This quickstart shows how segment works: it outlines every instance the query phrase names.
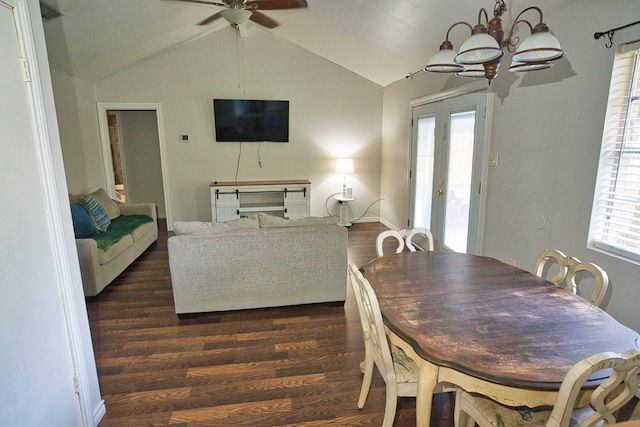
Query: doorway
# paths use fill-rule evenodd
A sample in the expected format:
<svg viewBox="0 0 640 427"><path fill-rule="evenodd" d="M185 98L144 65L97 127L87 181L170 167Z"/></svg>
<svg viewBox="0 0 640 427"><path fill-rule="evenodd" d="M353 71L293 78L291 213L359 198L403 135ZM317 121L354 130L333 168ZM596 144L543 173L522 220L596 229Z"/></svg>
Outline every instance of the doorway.
<svg viewBox="0 0 640 427"><path fill-rule="evenodd" d="M170 230L172 222L169 199L165 148L162 125L162 113L160 104L121 104L99 103L98 108L107 192L112 198L130 203L153 202L157 205L159 219L164 217Z"/></svg>
<svg viewBox="0 0 640 427"><path fill-rule="evenodd" d="M485 130L487 93L483 91L454 97L414 106L412 114L413 124L411 172L411 226L430 228L439 249L474 254L479 250L481 235L481 207L483 199L482 183L485 172Z"/></svg>

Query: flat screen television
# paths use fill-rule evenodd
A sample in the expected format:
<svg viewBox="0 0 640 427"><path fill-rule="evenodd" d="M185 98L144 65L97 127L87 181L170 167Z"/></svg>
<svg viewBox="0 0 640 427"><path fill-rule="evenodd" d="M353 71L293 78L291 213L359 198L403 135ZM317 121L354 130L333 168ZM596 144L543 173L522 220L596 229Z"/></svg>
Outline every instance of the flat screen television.
<svg viewBox="0 0 640 427"><path fill-rule="evenodd" d="M217 142L289 142L289 101L279 100L254 100L232 99L214 99L213 104L215 128L215 137Z"/></svg>

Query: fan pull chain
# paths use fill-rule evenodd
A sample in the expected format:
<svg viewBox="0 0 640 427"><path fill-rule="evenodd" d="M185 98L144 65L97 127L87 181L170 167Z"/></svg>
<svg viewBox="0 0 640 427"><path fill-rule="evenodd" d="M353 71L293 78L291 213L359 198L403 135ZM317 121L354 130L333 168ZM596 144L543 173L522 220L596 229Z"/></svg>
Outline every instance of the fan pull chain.
<svg viewBox="0 0 640 427"><path fill-rule="evenodd" d="M245 72L245 67L244 48L243 39L238 31L236 31L237 49L238 74L238 89L242 91L243 95L246 95Z"/></svg>

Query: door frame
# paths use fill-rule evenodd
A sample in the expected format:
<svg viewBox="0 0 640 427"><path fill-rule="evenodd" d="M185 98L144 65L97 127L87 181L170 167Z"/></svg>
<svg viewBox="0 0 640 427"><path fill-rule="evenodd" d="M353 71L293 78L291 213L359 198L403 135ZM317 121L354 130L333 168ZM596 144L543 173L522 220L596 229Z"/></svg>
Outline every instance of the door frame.
<svg viewBox="0 0 640 427"><path fill-rule="evenodd" d="M478 228L476 234L476 255L482 255L485 215L488 173L488 163L490 151L491 132L491 128L493 108L493 102L495 94L489 90L486 82L482 80L435 93L412 99L410 102L410 112L409 117L413 118L413 112L414 108L426 104L438 102L448 99L462 96L477 92L486 91L486 96L485 129L483 137L483 145L481 178L481 192L479 197L478 216ZM407 162L411 172L413 168L412 160L414 155L413 138L413 125L410 134L410 149L407 151L409 156ZM411 225L412 217L413 194L409 196L407 210L409 217L406 222ZM407 188L412 189L412 178L411 173L407 173Z"/></svg>
<svg viewBox="0 0 640 427"><path fill-rule="evenodd" d="M158 140L160 152L160 158L165 206L166 221L168 230L172 230L173 223L171 210L168 174L166 147L164 136L162 107L160 103L105 103L99 102L97 104L100 135L103 157L103 167L105 176L106 190L110 197L115 198L115 184L108 123L108 111L113 110L122 110L129 111L133 110L148 111L155 111L156 115L158 131Z"/></svg>
<svg viewBox="0 0 640 427"><path fill-rule="evenodd" d="M48 217L49 236L55 256L53 260L57 272L56 283L50 285L59 287L65 320L65 325L71 362L72 376L79 404L78 412L84 426L97 426L106 413L105 402L101 398L90 330L87 315L86 304L81 279L69 208L65 173L49 66L39 10L33 10L34 2L23 0L2 0L0 7L7 7L14 15L20 52L24 56L29 72L29 79L25 81L25 95L31 108L32 130L35 150L40 166L42 193Z"/></svg>

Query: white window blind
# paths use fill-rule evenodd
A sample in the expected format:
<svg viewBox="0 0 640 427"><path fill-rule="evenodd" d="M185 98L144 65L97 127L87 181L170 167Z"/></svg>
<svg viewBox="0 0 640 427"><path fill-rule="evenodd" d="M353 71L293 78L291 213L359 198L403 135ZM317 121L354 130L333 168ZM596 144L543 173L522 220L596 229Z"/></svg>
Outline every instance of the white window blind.
<svg viewBox="0 0 640 427"><path fill-rule="evenodd" d="M589 246L629 259L640 262L640 48L625 52L619 47L614 61L597 178L589 237Z"/></svg>

